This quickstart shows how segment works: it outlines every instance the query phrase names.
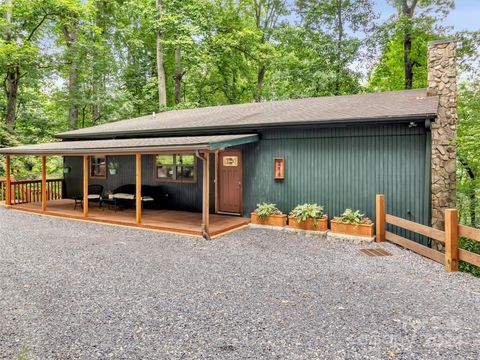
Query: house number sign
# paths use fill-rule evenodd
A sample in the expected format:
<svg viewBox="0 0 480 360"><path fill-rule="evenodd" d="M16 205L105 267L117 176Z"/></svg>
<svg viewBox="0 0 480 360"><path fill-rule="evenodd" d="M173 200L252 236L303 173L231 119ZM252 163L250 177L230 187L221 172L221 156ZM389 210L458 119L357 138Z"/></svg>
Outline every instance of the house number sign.
<svg viewBox="0 0 480 360"><path fill-rule="evenodd" d="M238 166L238 156L226 156L224 157L223 158L223 166L228 167L234 167Z"/></svg>

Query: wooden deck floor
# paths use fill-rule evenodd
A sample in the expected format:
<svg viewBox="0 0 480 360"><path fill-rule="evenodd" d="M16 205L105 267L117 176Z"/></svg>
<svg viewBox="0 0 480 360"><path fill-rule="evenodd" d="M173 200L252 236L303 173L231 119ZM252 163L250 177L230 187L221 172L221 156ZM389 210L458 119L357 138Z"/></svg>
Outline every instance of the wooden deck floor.
<svg viewBox="0 0 480 360"><path fill-rule="evenodd" d="M82 209L79 205L74 211L74 200L63 199L63 200L48 201L46 213L41 210L41 204L37 203L21 204L12 206L9 208L25 211L73 219L87 220L97 222L144 228L163 231L192 235L201 236L201 213L169 210L158 210L144 209L142 212L142 224L138 225L135 221L135 210L131 209L119 210L107 209L105 206L101 208L95 203L90 204L88 218L83 217ZM210 214L210 236L216 236L221 234L246 225L250 222L250 219L241 217Z"/></svg>

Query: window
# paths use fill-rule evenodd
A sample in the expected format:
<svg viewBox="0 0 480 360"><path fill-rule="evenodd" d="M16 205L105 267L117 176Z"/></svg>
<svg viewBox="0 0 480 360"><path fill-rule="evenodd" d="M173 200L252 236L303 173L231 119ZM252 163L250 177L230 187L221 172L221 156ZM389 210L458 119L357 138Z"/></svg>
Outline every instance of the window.
<svg viewBox="0 0 480 360"><path fill-rule="evenodd" d="M161 155L157 155L155 159L155 169L156 179L160 181L168 181L191 182L196 181L195 172L196 174L196 159L194 154L163 154Z"/></svg>
<svg viewBox="0 0 480 360"><path fill-rule="evenodd" d="M106 175L107 167L107 161L105 156L91 156L90 159L90 178L95 179L105 179L107 174Z"/></svg>

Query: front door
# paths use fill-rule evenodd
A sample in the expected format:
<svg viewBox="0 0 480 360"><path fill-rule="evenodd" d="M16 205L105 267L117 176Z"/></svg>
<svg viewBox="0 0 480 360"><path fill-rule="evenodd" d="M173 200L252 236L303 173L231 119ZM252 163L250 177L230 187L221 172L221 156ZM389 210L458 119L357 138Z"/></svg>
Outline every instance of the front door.
<svg viewBox="0 0 480 360"><path fill-rule="evenodd" d="M242 214L242 193L243 189L242 182L242 155L241 150L225 150L219 152L218 161L218 212L237 214Z"/></svg>

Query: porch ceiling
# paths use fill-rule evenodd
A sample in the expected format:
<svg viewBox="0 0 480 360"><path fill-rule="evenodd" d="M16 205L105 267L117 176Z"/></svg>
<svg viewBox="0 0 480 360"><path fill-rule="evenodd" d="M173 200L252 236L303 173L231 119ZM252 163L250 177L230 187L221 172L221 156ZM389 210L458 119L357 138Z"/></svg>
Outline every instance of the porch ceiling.
<svg viewBox="0 0 480 360"><path fill-rule="evenodd" d="M128 139L94 140L82 141L68 141L56 142L33 145L29 145L7 148L0 148L0 154L11 155L79 155L102 154L123 154L150 153L158 151L206 150L216 150L258 141L258 134L244 134L242 135L195 136L183 137L138 138Z"/></svg>

